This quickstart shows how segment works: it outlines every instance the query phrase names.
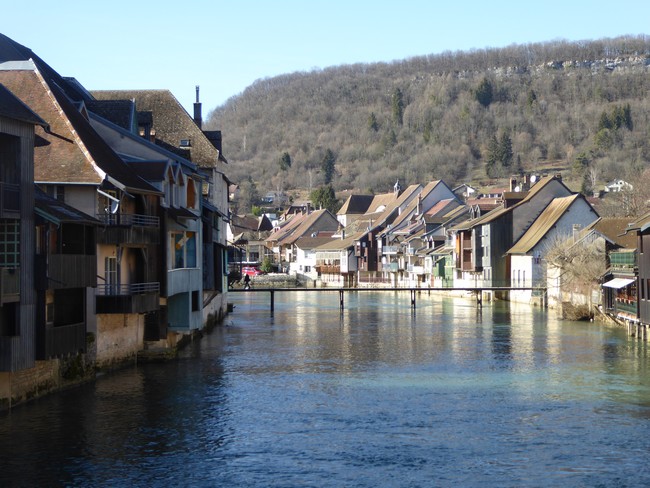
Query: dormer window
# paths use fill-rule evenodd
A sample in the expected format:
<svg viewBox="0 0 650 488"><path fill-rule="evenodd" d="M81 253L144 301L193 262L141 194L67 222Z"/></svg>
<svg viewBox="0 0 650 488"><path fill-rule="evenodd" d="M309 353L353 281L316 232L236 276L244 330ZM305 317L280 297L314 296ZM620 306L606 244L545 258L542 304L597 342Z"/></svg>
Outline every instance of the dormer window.
<svg viewBox="0 0 650 488"><path fill-rule="evenodd" d="M189 139L181 139L180 142L180 148L190 148L191 146L191 140Z"/></svg>

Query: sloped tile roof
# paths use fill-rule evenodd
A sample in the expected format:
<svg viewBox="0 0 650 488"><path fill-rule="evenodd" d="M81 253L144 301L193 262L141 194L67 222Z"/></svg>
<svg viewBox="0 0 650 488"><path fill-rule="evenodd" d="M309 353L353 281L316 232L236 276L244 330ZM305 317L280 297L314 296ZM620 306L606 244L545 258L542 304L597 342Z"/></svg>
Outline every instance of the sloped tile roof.
<svg viewBox="0 0 650 488"><path fill-rule="evenodd" d="M422 189L421 184L413 184L401 193L397 199L394 198L386 207L383 212L381 212L373 222L373 228L385 225L393 213L405 202L415 194Z"/></svg>
<svg viewBox="0 0 650 488"><path fill-rule="evenodd" d="M301 249L305 250L309 250L317 248L322 245L328 243L332 241L332 236L324 237L304 237L304 236L297 239L294 244Z"/></svg>
<svg viewBox="0 0 650 488"><path fill-rule="evenodd" d="M340 238L334 238L330 239L330 241L318 246L317 250L322 251L337 251L344 250L355 245L355 242L365 234L364 232L356 232L342 239Z"/></svg>
<svg viewBox="0 0 650 488"><path fill-rule="evenodd" d="M34 157L34 179L38 182L66 182L87 183L99 185L103 182L104 176L99 168L94 166L89 154L84 153L83 148L77 143L73 128L65 114L60 111L35 71L0 71L0 82L7 86L29 106L46 120L50 128L48 133L42 130L36 130L37 138Z"/></svg>
<svg viewBox="0 0 650 488"><path fill-rule="evenodd" d="M9 90L4 85L0 84L0 116L3 116L27 123L46 127L47 123L40 117L36 114Z"/></svg>
<svg viewBox="0 0 650 488"><path fill-rule="evenodd" d="M618 245L624 248L628 248L632 249L637 247L637 238L635 232L625 232L628 230L629 218L601 218L590 227L599 232Z"/></svg>
<svg viewBox="0 0 650 488"><path fill-rule="evenodd" d="M152 113L153 119L153 127L156 139L167 144L167 149L174 148L178 149L181 140L189 140L191 145L189 149L183 152L190 153L184 156L199 166L216 166L219 158L219 152L196 124L192 118L169 90L104 90L90 91L96 100L135 100L137 112L147 111Z"/></svg>
<svg viewBox="0 0 650 488"><path fill-rule="evenodd" d="M324 220L327 228L318 230L335 232L338 227L338 220L326 209L315 211L305 216L293 230L285 235L279 242L279 244L284 245L292 244L299 238L311 233L317 222ZM327 219L329 219L331 225L327 226Z"/></svg>
<svg viewBox="0 0 650 488"><path fill-rule="evenodd" d="M525 254L531 251L546 235L550 230L568 210L573 203L581 197L580 193L565 197L560 197L553 199L514 246L507 252L510 254Z"/></svg>
<svg viewBox="0 0 650 488"><path fill-rule="evenodd" d="M39 128L36 132L37 137L35 151L35 181L57 183L83 183L99 185L104 181L106 175L115 184L135 192L158 192L158 190L142 179L124 162L96 132L78 108L70 100L58 85L41 77L36 70L0 70L0 81L35 112L48 123L49 132Z"/></svg>
<svg viewBox="0 0 650 488"><path fill-rule="evenodd" d="M131 100L92 100L85 103L89 110L109 121L121 127L126 130L131 131L137 130L138 126L135 103Z"/></svg>
<svg viewBox="0 0 650 488"><path fill-rule="evenodd" d="M361 195L351 194L347 199L343 205L337 213L337 215L362 214L366 213L368 210L375 197L372 195Z"/></svg>
<svg viewBox="0 0 650 488"><path fill-rule="evenodd" d="M307 216L306 214L302 213L298 213L292 215L289 219L283 222L267 239L268 242L278 242L300 225Z"/></svg>

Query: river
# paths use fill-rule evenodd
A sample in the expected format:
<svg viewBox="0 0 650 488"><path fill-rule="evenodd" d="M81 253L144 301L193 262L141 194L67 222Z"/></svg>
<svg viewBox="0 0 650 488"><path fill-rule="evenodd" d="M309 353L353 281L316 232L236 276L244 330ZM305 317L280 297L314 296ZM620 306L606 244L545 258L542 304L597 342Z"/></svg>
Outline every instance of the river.
<svg viewBox="0 0 650 488"><path fill-rule="evenodd" d="M345 295L345 310L340 312L338 293L276 293L274 314L269 313L269 294L235 294L235 308L222 325L183 351L179 360L161 364L144 364L100 377L96 382L36 400L0 416L0 486L139 487L445 487L650 486L650 385L648 344L627 337L624 330L598 324L562 321L551 311L505 303L485 304L481 311L473 301L421 294L413 311L407 293L367 292Z"/></svg>

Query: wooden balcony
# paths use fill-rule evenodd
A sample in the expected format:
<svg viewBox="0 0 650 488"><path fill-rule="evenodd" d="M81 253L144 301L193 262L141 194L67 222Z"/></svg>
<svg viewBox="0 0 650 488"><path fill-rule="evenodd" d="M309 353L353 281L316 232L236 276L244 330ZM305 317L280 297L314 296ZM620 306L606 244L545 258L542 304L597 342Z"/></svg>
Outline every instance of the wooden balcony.
<svg viewBox="0 0 650 488"><path fill-rule="evenodd" d="M636 316L637 314L637 303L636 298L619 298L617 297L615 301L616 312L626 312L632 314Z"/></svg>
<svg viewBox="0 0 650 488"><path fill-rule="evenodd" d="M77 323L73 324L63 325L54 327L50 325L46 326L45 333L45 357L50 358L63 355L74 354L86 351L86 323Z"/></svg>
<svg viewBox="0 0 650 488"><path fill-rule="evenodd" d="M105 314L118 313L146 313L158 310L159 306L160 286L159 282L151 282L149 283L137 283L121 285L117 284L113 285L98 285L96 291L96 312Z"/></svg>
<svg viewBox="0 0 650 488"><path fill-rule="evenodd" d="M103 223L103 228L100 224L97 234L97 242L101 244L130 244L135 245L160 244L160 217L140 214L107 214L103 213L96 216L98 220Z"/></svg>
<svg viewBox="0 0 650 488"><path fill-rule="evenodd" d="M336 274L336 275L340 274L341 270L341 269L340 265L318 265L314 267L318 273L325 274Z"/></svg>
<svg viewBox="0 0 650 488"><path fill-rule="evenodd" d="M47 258L43 255L38 255L36 261L36 285L38 289L52 289L73 288L92 287L96 286L97 278L97 260L95 255L59 254L52 254Z"/></svg>

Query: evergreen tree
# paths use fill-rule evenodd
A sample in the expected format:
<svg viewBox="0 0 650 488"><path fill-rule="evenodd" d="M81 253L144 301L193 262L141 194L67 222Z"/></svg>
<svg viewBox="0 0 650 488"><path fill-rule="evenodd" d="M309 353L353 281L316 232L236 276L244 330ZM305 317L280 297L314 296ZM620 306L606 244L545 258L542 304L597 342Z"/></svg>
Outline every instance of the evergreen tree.
<svg viewBox="0 0 650 488"><path fill-rule="evenodd" d="M312 191L310 195L310 200L315 208L326 209L335 214L338 209L338 201L336 198L334 190L331 185L324 185Z"/></svg>
<svg viewBox="0 0 650 488"><path fill-rule="evenodd" d="M492 135L489 141L487 150L486 165L486 172L487 176L492 177L498 176L499 170L498 164L500 160L500 149L499 142L496 135Z"/></svg>
<svg viewBox="0 0 650 488"><path fill-rule="evenodd" d="M281 156L278 161L279 166L281 171L286 171L291 167L292 163L291 158L288 152L284 152Z"/></svg>
<svg viewBox="0 0 650 488"><path fill-rule="evenodd" d="M630 104L628 102L623 109L623 116L624 124L627 129L631 131L633 130L633 122L632 120Z"/></svg>
<svg viewBox="0 0 650 488"><path fill-rule="evenodd" d="M501 136L499 143L499 153L501 165L505 168L509 168L512 164L513 158L512 141L508 134L504 132Z"/></svg>
<svg viewBox="0 0 650 488"><path fill-rule="evenodd" d="M404 104L402 92L399 88L396 88L393 94L392 99L392 108L393 120L395 124L401 126L403 123L403 116Z"/></svg>
<svg viewBox="0 0 650 488"><path fill-rule="evenodd" d="M273 265L272 261L270 257L266 256L263 260L260 266L260 270L265 273L269 273L273 271Z"/></svg>
<svg viewBox="0 0 650 488"><path fill-rule="evenodd" d="M590 163L590 160L588 154L584 152L577 155L573 164L572 171L577 175L584 175L585 172Z"/></svg>
<svg viewBox="0 0 650 488"><path fill-rule="evenodd" d="M336 159L334 153L328 148L321 162L321 171L323 175L325 185L328 185L332 182L335 171L335 163Z"/></svg>
<svg viewBox="0 0 650 488"><path fill-rule="evenodd" d="M487 78L483 78L481 82L475 92L476 99L482 106L487 107L492 103L493 99L493 88L491 82Z"/></svg>
<svg viewBox="0 0 650 488"><path fill-rule="evenodd" d="M611 129L613 125L606 111L603 111L599 119L598 127L597 132L599 132L604 129Z"/></svg>

